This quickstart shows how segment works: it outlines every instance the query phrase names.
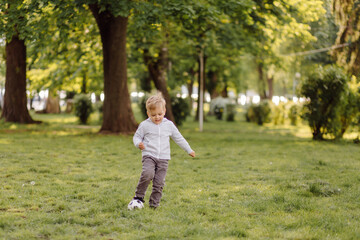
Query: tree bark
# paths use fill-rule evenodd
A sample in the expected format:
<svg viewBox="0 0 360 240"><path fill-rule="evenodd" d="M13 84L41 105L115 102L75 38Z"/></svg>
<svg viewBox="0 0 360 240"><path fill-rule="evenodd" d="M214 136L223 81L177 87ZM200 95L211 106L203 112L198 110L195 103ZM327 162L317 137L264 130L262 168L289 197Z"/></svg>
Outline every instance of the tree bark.
<svg viewBox="0 0 360 240"><path fill-rule="evenodd" d="M193 91L194 79L197 74L197 73L192 67L189 71L189 73L191 77L190 76L190 80L191 81L187 82L187 87L189 96L188 99L189 97L190 111L192 111L193 107L193 101L192 97Z"/></svg>
<svg viewBox="0 0 360 240"><path fill-rule="evenodd" d="M39 121L34 121L31 117L27 108L26 83L26 48L24 40L19 39L18 35L14 35L10 41L6 43L6 76L5 87L4 104L3 111L1 117L5 119L6 122L29 123L39 123Z"/></svg>
<svg viewBox="0 0 360 240"><path fill-rule="evenodd" d="M225 85L221 93L221 96L224 98L228 98L228 86L226 81L225 84Z"/></svg>
<svg viewBox="0 0 360 240"><path fill-rule="evenodd" d="M83 76L82 80L81 93L82 93L86 94L87 92L87 83L88 77L87 72L88 71L84 70L82 72L82 78Z"/></svg>
<svg viewBox="0 0 360 240"><path fill-rule="evenodd" d="M148 69L150 76L153 81L156 88L158 90L162 93L164 98L166 102L166 113L165 117L170 120L175 124L175 119L172 111L171 102L171 98L169 93L167 89L166 76L166 67L168 62L167 55L167 50L165 46L163 46L160 51L159 58L159 60L155 61L152 56L150 56L148 49L144 49L144 61Z"/></svg>
<svg viewBox="0 0 360 240"><path fill-rule="evenodd" d="M104 86L104 92L105 96L103 108L103 121L100 133L128 133L136 131L137 126L131 106L131 102L127 82L127 67L126 44L126 35L128 18L119 16L117 17L113 16L109 10L101 11L97 4L89 4L89 7L95 17L101 36L103 51Z"/></svg>
<svg viewBox="0 0 360 240"><path fill-rule="evenodd" d="M321 131L321 124L316 126L315 127L313 130L313 134L312 132L313 136L313 140L323 140L323 133Z"/></svg>
<svg viewBox="0 0 360 240"><path fill-rule="evenodd" d="M259 80L258 84L259 88L260 96L261 99L267 99L266 88L264 80L264 74L263 67L263 63L259 62L257 62L257 68Z"/></svg>
<svg viewBox="0 0 360 240"><path fill-rule="evenodd" d="M343 66L345 66L346 70L353 75L358 76L360 73L360 10L360 6L358 1L350 0L332 0L333 8L333 12L335 16L335 22L339 25L339 29L336 40L335 45L348 43L352 43L348 47L335 49L331 52L337 59L338 63Z"/></svg>
<svg viewBox="0 0 360 240"><path fill-rule="evenodd" d="M214 99L220 95L218 91L217 92L218 78L218 73L214 71L209 71L208 75L209 81L209 83L207 87L211 97L211 99Z"/></svg>
<svg viewBox="0 0 360 240"><path fill-rule="evenodd" d="M45 113L54 114L59 114L61 112L60 109L60 100L59 96L53 96L55 95L50 92L52 91L49 91L48 97L46 101Z"/></svg>
<svg viewBox="0 0 360 240"><path fill-rule="evenodd" d="M271 100L273 96L273 85L274 77L272 76L268 77L270 76L267 76L268 92L268 97L267 95L268 99L270 99Z"/></svg>

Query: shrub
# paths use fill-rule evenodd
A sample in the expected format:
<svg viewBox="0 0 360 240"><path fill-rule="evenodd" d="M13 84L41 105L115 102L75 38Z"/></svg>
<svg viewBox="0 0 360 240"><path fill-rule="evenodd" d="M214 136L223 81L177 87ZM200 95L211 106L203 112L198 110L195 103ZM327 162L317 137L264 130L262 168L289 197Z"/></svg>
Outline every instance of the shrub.
<svg viewBox="0 0 360 240"><path fill-rule="evenodd" d="M172 96L171 97L171 104L173 113L175 120L176 125L180 126L186 119L186 117L190 115L190 110L189 105L187 100L180 97Z"/></svg>
<svg viewBox="0 0 360 240"><path fill-rule="evenodd" d="M145 95L144 97L140 99L139 103L139 107L141 112L144 119L148 118L147 113L146 104L146 100L147 100L149 96Z"/></svg>
<svg viewBox="0 0 360 240"><path fill-rule="evenodd" d="M335 121L331 121L334 122L334 127L331 123L331 132L335 137L336 138L342 138L345 132L352 123L358 113L360 108L359 109L358 100L358 96L348 88L347 88L342 97L342 101L340 103L338 114Z"/></svg>
<svg viewBox="0 0 360 240"><path fill-rule="evenodd" d="M222 120L222 118L224 111L224 107L220 106L215 106L214 111L215 116L217 120Z"/></svg>
<svg viewBox="0 0 360 240"><path fill-rule="evenodd" d="M74 97L74 98L75 115L77 116L82 124L86 124L87 121L90 115L93 111L93 109L91 101L89 96L85 94L79 94Z"/></svg>
<svg viewBox="0 0 360 240"><path fill-rule="evenodd" d="M263 123L270 122L271 120L270 116L271 112L271 109L269 104L268 101L262 101L260 104L256 105L253 104L249 106L249 107L246 114L246 120L249 122L254 122L258 124L259 125L263 125Z"/></svg>
<svg viewBox="0 0 360 240"><path fill-rule="evenodd" d="M358 108L359 106L358 110L359 110L357 114L357 116L353 122L353 125L357 126L358 130L358 135L356 139L354 139L354 143L355 143L359 144L360 142L360 101L358 101Z"/></svg>
<svg viewBox="0 0 360 240"><path fill-rule="evenodd" d="M290 107L288 114L288 118L289 117L291 125L296 126L297 124L298 118L300 115L300 107L298 105L294 104Z"/></svg>
<svg viewBox="0 0 360 240"><path fill-rule="evenodd" d="M227 104L226 107L226 121L235 121L236 107L236 105L234 104Z"/></svg>
<svg viewBox="0 0 360 240"><path fill-rule="evenodd" d="M348 85L349 79L341 69L335 66L329 66L324 68L320 68L315 72L310 75L301 87L301 94L308 99L307 103L304 106L304 113L303 117L307 120L312 131L314 141L315 140L322 140L325 134L330 134L336 139L342 137L348 126L354 116L354 97Z"/></svg>
<svg viewBox="0 0 360 240"><path fill-rule="evenodd" d="M280 105L275 105L272 109L272 119L275 125L283 124L285 123L286 113L286 107L284 103L282 102L278 104Z"/></svg>
<svg viewBox="0 0 360 240"><path fill-rule="evenodd" d="M271 112L272 112L271 116L272 122L276 125L283 125L288 122L288 118L289 120L291 125L296 126L299 118L300 116L301 109L301 105L292 101L287 101L289 102L281 102L277 105L273 104L270 101Z"/></svg>
<svg viewBox="0 0 360 240"><path fill-rule="evenodd" d="M350 83L350 90L354 97L353 103L357 103L356 104L354 107L354 116L352 121L351 124L354 128L356 131L356 127L359 135L358 135L357 139L353 140L358 143L359 143L360 129L360 79L356 79L355 75L354 77L353 75L352 80Z"/></svg>

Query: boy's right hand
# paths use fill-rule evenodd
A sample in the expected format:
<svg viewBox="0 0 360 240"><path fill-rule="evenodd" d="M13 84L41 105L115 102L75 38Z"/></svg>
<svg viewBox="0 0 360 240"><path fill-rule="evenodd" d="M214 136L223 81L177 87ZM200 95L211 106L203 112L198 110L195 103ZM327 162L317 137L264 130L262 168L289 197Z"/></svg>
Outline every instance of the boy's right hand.
<svg viewBox="0 0 360 240"><path fill-rule="evenodd" d="M140 150L144 150L145 148L144 143L142 142L140 142L138 147L139 147Z"/></svg>

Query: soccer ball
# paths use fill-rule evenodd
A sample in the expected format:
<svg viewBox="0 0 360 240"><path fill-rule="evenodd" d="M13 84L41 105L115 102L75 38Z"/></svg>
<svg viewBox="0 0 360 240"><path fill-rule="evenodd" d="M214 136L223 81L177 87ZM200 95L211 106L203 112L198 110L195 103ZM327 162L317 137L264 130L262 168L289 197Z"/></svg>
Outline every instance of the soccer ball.
<svg viewBox="0 0 360 240"><path fill-rule="evenodd" d="M137 199L133 199L133 201L132 199L128 205L128 209L131 210L136 209L140 209L144 207L143 202L141 202L141 201Z"/></svg>

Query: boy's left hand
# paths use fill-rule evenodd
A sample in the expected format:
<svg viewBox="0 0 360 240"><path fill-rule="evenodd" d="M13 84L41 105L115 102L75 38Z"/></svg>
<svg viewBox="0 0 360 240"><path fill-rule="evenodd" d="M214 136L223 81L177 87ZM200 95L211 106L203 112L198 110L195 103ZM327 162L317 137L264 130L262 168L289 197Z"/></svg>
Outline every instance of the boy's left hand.
<svg viewBox="0 0 360 240"><path fill-rule="evenodd" d="M194 151L189 154L191 157L195 157L195 152Z"/></svg>
<svg viewBox="0 0 360 240"><path fill-rule="evenodd" d="M144 150L145 148L145 146L143 142L140 142L139 144L139 148L140 150Z"/></svg>

